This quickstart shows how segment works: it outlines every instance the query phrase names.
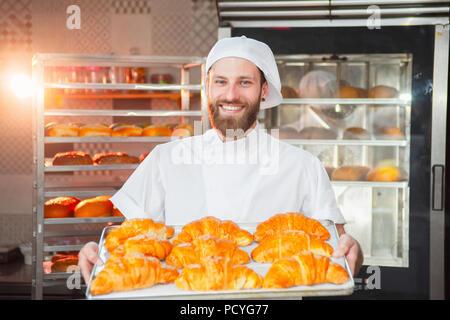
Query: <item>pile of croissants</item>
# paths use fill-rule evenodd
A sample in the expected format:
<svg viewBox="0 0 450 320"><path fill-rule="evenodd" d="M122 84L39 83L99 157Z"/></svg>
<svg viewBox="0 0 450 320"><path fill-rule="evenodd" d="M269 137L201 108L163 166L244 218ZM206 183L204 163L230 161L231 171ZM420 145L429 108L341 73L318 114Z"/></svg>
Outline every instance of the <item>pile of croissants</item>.
<svg viewBox="0 0 450 320"><path fill-rule="evenodd" d="M263 222L259 223L254 234L242 229L234 222L213 217L206 217L184 225L180 232L174 236L174 229L162 223L147 219L134 219L126 220L118 227L113 229L105 238L104 246L110 255L103 268L92 281L90 287L91 294L96 295L106 294L115 291L124 291L150 287L157 284L174 283L178 289L200 291L221 290L256 289L260 288L269 289L284 288L301 285L310 285L327 282L337 284L346 283L349 279L347 271L341 266L329 260L334 249L326 242L330 237L328 230L318 221L307 217L299 213L285 213L275 215ZM257 263L271 263L269 270L264 277L245 265L252 260ZM259 243L251 252L251 259L247 252L239 248L250 245L254 241Z"/></svg>

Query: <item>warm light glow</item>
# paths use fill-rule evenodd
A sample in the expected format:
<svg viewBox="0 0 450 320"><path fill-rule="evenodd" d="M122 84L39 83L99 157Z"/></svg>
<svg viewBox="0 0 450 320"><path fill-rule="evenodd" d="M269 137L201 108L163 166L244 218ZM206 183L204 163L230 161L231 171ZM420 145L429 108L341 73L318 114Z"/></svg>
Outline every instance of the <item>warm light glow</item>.
<svg viewBox="0 0 450 320"><path fill-rule="evenodd" d="M11 90L17 97L21 99L26 98L32 96L33 92L33 84L31 79L28 75L20 73L21 74L16 74L12 75L9 81L9 86Z"/></svg>
<svg viewBox="0 0 450 320"><path fill-rule="evenodd" d="M401 93L399 96L399 98L400 100L409 101L411 100L411 94L407 93Z"/></svg>

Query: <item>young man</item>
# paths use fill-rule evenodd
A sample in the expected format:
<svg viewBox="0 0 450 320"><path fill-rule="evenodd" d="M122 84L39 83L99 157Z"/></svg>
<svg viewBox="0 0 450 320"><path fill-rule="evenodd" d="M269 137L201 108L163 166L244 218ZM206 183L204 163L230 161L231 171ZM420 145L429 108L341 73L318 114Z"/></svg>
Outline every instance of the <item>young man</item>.
<svg viewBox="0 0 450 320"><path fill-rule="evenodd" d="M266 44L243 36L224 39L217 42L210 52L206 60L208 108L212 128L203 134L156 146L111 200L126 218L150 218L171 225L182 225L206 216L213 216L238 222L261 222L278 213L299 212L316 219L328 219L335 222L340 236L339 245L334 254L336 258L345 255L353 273L357 273L362 264L363 256L358 242L346 233L343 225L345 221L337 205L332 187L325 170L319 160L311 154L301 149L282 142L261 130L257 120L258 110L277 106L281 101L281 85L277 67L272 51ZM96 243L90 242L83 247L79 254L79 265L84 278L87 283L94 263L98 260Z"/></svg>

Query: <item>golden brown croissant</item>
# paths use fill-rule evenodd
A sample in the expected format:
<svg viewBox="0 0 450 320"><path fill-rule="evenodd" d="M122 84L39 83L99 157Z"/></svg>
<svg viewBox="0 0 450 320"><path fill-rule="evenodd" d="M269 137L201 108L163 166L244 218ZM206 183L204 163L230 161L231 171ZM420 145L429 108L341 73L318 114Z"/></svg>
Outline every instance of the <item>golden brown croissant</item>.
<svg viewBox="0 0 450 320"><path fill-rule="evenodd" d="M127 239L136 236L140 234L148 234L153 236L161 240L168 239L172 237L174 233L174 228L167 226L163 223L155 222L151 219L129 219L131 220L126 220L117 228L111 231L106 237L104 245L109 252L111 252L117 247L123 243Z"/></svg>
<svg viewBox="0 0 450 320"><path fill-rule="evenodd" d="M199 265L191 265L184 268L179 276L175 281L175 285L179 288L185 290L195 290L199 291L220 290L256 289L261 287L262 283L262 277L251 269L241 265L234 265L227 259L218 257L214 258L206 257L208 258L202 258Z"/></svg>
<svg viewBox="0 0 450 320"><path fill-rule="evenodd" d="M235 243L229 240L221 240L208 235L203 235L196 239L194 239L192 243L185 243L178 246L174 246L166 259L166 263L177 268L182 268L190 264L200 264L200 258L207 257L222 257L230 259L232 264L244 264L250 261L249 255L244 251L239 249Z"/></svg>
<svg viewBox="0 0 450 320"><path fill-rule="evenodd" d="M321 240L313 238L303 231L291 230L287 230L277 235L265 237L251 253L252 258L257 262L266 263L273 262L278 259L292 256L303 251L310 251L315 254L331 257L333 250L329 244Z"/></svg>
<svg viewBox="0 0 450 320"><path fill-rule="evenodd" d="M113 250L110 255L109 260L113 260L122 257L127 254L134 253L140 253L146 256L153 257L157 258L161 260L165 259L171 251L173 246L170 241L162 240L157 239L157 238L147 234L141 234L134 237L126 239L123 244L119 246Z"/></svg>
<svg viewBox="0 0 450 320"><path fill-rule="evenodd" d="M326 241L331 237L327 229L317 220L307 217L300 213L291 213L277 214L265 221L258 224L254 237L255 241L261 242L266 236L275 235L285 230L300 230L304 231L313 237Z"/></svg>
<svg viewBox="0 0 450 320"><path fill-rule="evenodd" d="M344 268L338 264L331 262L329 257L315 255L310 252L303 252L288 258L282 258L273 263L263 280L263 288L285 288L300 285L309 285L327 282L330 282L336 284L341 284L347 282L349 278L348 274Z"/></svg>
<svg viewBox="0 0 450 320"><path fill-rule="evenodd" d="M93 295L107 294L113 291L124 291L143 288L150 287L158 283L167 283L172 282L178 277L178 271L174 268L169 266L163 267L161 263L157 258L151 257L147 257L138 253L133 253L112 261L107 261L104 267L99 273L96 278L92 281L90 290Z"/></svg>
<svg viewBox="0 0 450 320"><path fill-rule="evenodd" d="M231 240L239 246L246 246L253 242L253 237L251 233L245 230L241 229L238 225L231 221L227 220L221 221L220 219L213 217L206 217L199 220L186 224L182 229L180 233L173 238L173 244L179 244L194 241L192 240L202 235L209 235L219 239Z"/></svg>

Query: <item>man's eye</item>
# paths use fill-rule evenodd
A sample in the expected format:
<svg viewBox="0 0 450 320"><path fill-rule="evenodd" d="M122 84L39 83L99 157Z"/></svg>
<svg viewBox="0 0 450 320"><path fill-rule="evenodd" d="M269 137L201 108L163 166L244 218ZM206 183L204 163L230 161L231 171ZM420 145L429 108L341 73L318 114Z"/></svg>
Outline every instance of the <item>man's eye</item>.
<svg viewBox="0 0 450 320"><path fill-rule="evenodd" d="M225 84L225 81L223 80L216 80L215 83L218 84Z"/></svg>

